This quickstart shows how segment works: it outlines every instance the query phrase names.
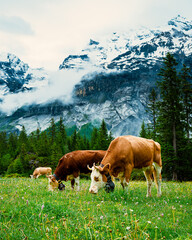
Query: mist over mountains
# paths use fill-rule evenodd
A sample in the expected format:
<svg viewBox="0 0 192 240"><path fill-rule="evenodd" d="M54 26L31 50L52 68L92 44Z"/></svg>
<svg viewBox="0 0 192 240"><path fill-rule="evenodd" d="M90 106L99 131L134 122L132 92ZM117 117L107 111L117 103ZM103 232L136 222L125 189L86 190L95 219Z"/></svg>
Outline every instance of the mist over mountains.
<svg viewBox="0 0 192 240"><path fill-rule="evenodd" d="M15 129L20 129L23 124L29 133L39 128L43 130L47 128L52 117L57 121L62 115L65 126L70 127L75 126L79 129L89 123L92 126L99 126L103 118L106 121L108 130L112 131L114 136L129 134L138 135L143 120L147 122L151 120L145 111L149 93L154 86L158 77L157 75L162 65L163 58L169 52L173 54L178 63L178 70L185 63L188 67L192 68L192 22L178 15L176 18L170 20L167 25L154 29L143 28L138 30L131 30L119 33L117 32L95 39L90 39L88 44L85 48L75 55L68 55L58 67L58 71L50 73L41 68L37 69L31 69L27 63L23 63L18 57L10 53L0 54L0 130L11 131Z"/></svg>

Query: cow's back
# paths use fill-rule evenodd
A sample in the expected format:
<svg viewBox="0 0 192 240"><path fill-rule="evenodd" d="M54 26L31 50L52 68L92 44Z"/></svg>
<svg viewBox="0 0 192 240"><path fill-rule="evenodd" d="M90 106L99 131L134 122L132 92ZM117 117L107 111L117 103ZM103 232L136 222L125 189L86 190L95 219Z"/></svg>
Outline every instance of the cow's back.
<svg viewBox="0 0 192 240"><path fill-rule="evenodd" d="M106 152L106 151L99 150L97 151L92 150L88 151L75 151L73 157L73 162L76 168L82 173L89 173L90 171L87 167L88 164L91 168L93 165L93 163L98 164L96 163L100 163L104 156Z"/></svg>
<svg viewBox="0 0 192 240"><path fill-rule="evenodd" d="M109 162L113 165L114 163L114 165L118 164L118 161L124 163L133 165L134 168L137 168L146 167L153 163L156 148L158 147L153 140L149 140L144 138L132 136L121 136L112 141L107 152L104 159L103 158L102 164L104 165Z"/></svg>
<svg viewBox="0 0 192 240"><path fill-rule="evenodd" d="M90 172L87 167L88 164L90 167L94 164L92 163L100 163L104 156L106 152L107 151L97 150L78 150L66 154L60 159L58 164L55 170L55 174L58 176L65 176L73 174L74 172L78 172L85 173L85 174Z"/></svg>
<svg viewBox="0 0 192 240"><path fill-rule="evenodd" d="M35 175L39 174L39 168L36 168L33 173L33 175Z"/></svg>

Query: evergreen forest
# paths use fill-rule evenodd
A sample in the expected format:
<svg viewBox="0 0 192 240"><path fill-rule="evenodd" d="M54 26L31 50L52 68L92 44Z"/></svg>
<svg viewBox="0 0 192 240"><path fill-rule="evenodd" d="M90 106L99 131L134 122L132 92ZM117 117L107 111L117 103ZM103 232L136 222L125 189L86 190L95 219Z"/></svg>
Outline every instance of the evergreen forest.
<svg viewBox="0 0 192 240"><path fill-rule="evenodd" d="M47 166L51 167L54 171L58 163L60 158L65 154L77 150L88 150L90 149L95 150L99 149L106 150L113 138L110 132L109 134L104 119L98 129L94 127L89 137L82 136L75 129L72 135L68 136L62 119L61 117L59 123L55 123L53 117L50 122L50 126L47 130L42 132L38 129L34 132L28 135L27 135L24 125L22 129L19 134L12 132L9 135L5 132L0 132L0 175L11 176L29 176L33 171L36 167L43 166Z"/></svg>

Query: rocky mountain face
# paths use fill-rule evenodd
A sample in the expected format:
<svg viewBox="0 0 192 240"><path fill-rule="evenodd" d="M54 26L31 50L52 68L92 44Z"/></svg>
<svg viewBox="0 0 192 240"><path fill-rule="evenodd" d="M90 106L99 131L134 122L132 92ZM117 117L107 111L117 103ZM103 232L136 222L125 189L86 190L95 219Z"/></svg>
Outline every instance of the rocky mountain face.
<svg viewBox="0 0 192 240"><path fill-rule="evenodd" d="M10 93L16 93L20 91L28 91L37 88L39 85L46 84L47 80L46 79L46 73L41 69L32 69L26 64L19 59L19 58L12 54L8 54L4 53L0 55L0 94L3 95Z"/></svg>
<svg viewBox="0 0 192 240"><path fill-rule="evenodd" d="M128 134L139 135L140 128L143 120L146 122L150 120L146 112L146 107L150 90L154 87L158 77L158 73L162 65L163 58L169 52L174 55L178 63L178 69L181 69L183 63L192 68L192 22L180 16L169 21L167 26L151 30L145 28L137 31L129 31L125 33L116 33L97 39L91 39L87 47L77 54L68 56L59 67L60 71L65 71L72 70L77 72L88 69L86 73L73 88L73 103L67 104L59 100L43 104L35 104L17 109L14 113L9 116L3 115L0 120L0 126L5 125L18 128L24 124L28 132L35 130L39 127L43 130L49 125L50 118L54 117L56 122L62 115L65 125L69 127L75 125L80 129L83 125L90 123L94 126L99 126L103 118L107 124L108 130L112 131L113 135L116 136ZM47 77L42 73L41 77L37 77L32 71L27 64L23 64L18 58L6 58L9 60L3 62L0 57L0 79L1 95L5 95L8 92L29 91L38 86L39 82L47 84Z"/></svg>

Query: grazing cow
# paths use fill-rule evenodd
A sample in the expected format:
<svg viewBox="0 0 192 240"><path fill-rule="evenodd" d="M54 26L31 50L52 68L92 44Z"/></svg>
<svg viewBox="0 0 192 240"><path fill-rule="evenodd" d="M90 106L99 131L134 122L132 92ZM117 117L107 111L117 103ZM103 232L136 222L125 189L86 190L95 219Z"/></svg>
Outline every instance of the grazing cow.
<svg viewBox="0 0 192 240"><path fill-rule="evenodd" d="M147 181L147 196L151 196L152 173L157 187L157 195L160 196L161 194L161 171L162 167L161 154L161 149L160 144L155 141L133 136L120 136L111 142L105 156L101 162L100 166L94 166L89 170L92 170L91 177L91 185L89 191L91 193L97 193L99 189L105 186L105 185L113 190L114 186L113 182L111 181L110 176L119 177L120 181L123 188L128 187L128 185L133 168L139 169L143 170Z"/></svg>
<svg viewBox="0 0 192 240"><path fill-rule="evenodd" d="M77 150L79 151L74 151L66 154L60 159L55 171L53 175L49 176L48 175L49 181L49 190L53 190L56 188L60 188L58 189L62 190L66 187L61 183L61 180L68 181L66 180L71 180L71 186L73 190L75 183L77 186L77 190L79 190L79 177L80 173L88 174L92 171L88 170L87 165L93 166L93 163L98 164L96 163L100 163L104 156L106 152L107 151L97 150Z"/></svg>
<svg viewBox="0 0 192 240"><path fill-rule="evenodd" d="M35 169L33 173L33 175L29 175L32 177L30 178L35 178L35 179L42 175L46 175L47 176L51 174L52 174L52 169L49 167L39 167Z"/></svg>

